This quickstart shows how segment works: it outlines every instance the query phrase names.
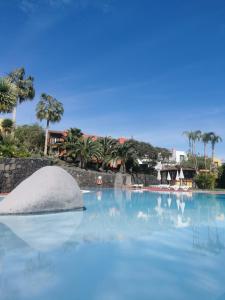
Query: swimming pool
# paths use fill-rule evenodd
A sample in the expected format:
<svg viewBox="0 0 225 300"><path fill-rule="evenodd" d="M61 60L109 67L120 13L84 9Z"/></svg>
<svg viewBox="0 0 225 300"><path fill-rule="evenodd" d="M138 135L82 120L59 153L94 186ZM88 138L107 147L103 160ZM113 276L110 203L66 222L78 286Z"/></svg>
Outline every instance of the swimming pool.
<svg viewBox="0 0 225 300"><path fill-rule="evenodd" d="M28 216L0 217L0 300L60 300L69 299L86 300L159 299L225 299L225 195L193 194L186 193L180 194L165 194L125 190L102 189L92 191L83 195L87 211L61 213L48 215Z"/></svg>

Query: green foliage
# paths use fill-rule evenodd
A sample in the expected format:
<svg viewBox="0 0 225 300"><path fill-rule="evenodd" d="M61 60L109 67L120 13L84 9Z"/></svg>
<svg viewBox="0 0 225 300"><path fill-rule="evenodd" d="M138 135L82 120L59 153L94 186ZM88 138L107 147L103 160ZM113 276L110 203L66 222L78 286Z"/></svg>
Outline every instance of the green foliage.
<svg viewBox="0 0 225 300"><path fill-rule="evenodd" d="M198 169L209 169L211 164L211 159L207 158L205 159L204 157L200 156L194 157L193 155L189 155L188 158L189 159L185 161L185 160L181 162L181 166L185 168L195 168L196 164L196 160L197 161L197 165Z"/></svg>
<svg viewBox="0 0 225 300"><path fill-rule="evenodd" d="M212 150L212 160L213 162L215 151L215 145L218 143L222 142L222 138L214 133L215 132L211 132L210 135L210 139Z"/></svg>
<svg viewBox="0 0 225 300"><path fill-rule="evenodd" d="M159 147L155 147L155 148L157 152L157 158L162 161L164 161L162 162L168 161L168 160L171 155L171 151L167 150L169 149Z"/></svg>
<svg viewBox="0 0 225 300"><path fill-rule="evenodd" d="M45 137L44 131L42 127L37 124L32 124L34 125L28 125L18 126L15 130L14 135L16 140L19 145L23 145L24 147L27 151L28 152L32 154L42 154L44 145Z"/></svg>
<svg viewBox="0 0 225 300"><path fill-rule="evenodd" d="M198 130L193 132L191 131L185 131L183 134L188 138L189 144L189 153L191 157L190 161L188 162L189 164L191 160L194 160L194 167L196 170L200 168L201 169L205 169L212 170L214 158L216 144L222 141L222 138L213 132L202 133L200 130ZM204 148L204 166L202 165L202 161L199 162L199 159L196 154L196 142L200 140L203 144ZM211 146L211 151L212 149L211 160L209 164L209 160L207 157L207 146L210 142Z"/></svg>
<svg viewBox="0 0 225 300"><path fill-rule="evenodd" d="M4 119L1 124L3 131L3 132L7 134L12 132L14 123L13 122L11 119Z"/></svg>
<svg viewBox="0 0 225 300"><path fill-rule="evenodd" d="M69 130L69 134L61 148L66 150L66 153L63 157L66 159L70 158L74 162L80 161L82 163L79 165L87 167L91 165L95 161L97 166L104 170L109 170L113 166L117 169L119 165L122 172L130 171L148 173L152 173L154 169L153 168L155 165L159 155L162 154L163 158L164 159L169 157L170 153L167 149L161 148L154 148L151 144L137 141L135 140L127 140L124 144L120 144L116 139L109 137L100 138L96 141L91 138L87 139L83 138L76 139L78 138L72 134L71 130ZM142 159L146 161L146 165L143 166L146 168L141 168L138 163L138 159ZM93 151L88 149L92 147L97 153L97 155L91 155L88 153L93 153Z"/></svg>
<svg viewBox="0 0 225 300"><path fill-rule="evenodd" d="M63 106L61 102L51 96L44 93L43 93L39 102L37 105L36 110L36 115L39 120L46 120L47 122L47 124L52 123L59 122L61 119L64 112Z"/></svg>
<svg viewBox="0 0 225 300"><path fill-rule="evenodd" d="M211 140L211 133L203 133L201 136L201 140L204 144L208 144Z"/></svg>
<svg viewBox="0 0 225 300"><path fill-rule="evenodd" d="M0 143L0 157L6 157L10 158L12 157L16 157L16 149L15 145L11 144Z"/></svg>
<svg viewBox="0 0 225 300"><path fill-rule="evenodd" d="M34 98L35 94L35 90L33 84L34 78L30 76L29 75L26 79L25 74L25 70L22 66L22 68L15 69L15 70L10 73L9 73L8 77L9 81L15 85L16 86L17 96L18 102L21 103L27 100L31 100Z"/></svg>
<svg viewBox="0 0 225 300"><path fill-rule="evenodd" d="M65 139L65 142L68 143L74 143L80 138L84 135L83 134L81 130L82 129L76 128L70 128L67 133L67 135Z"/></svg>
<svg viewBox="0 0 225 300"><path fill-rule="evenodd" d="M29 157L30 155L30 153L22 146L24 145L20 145L16 139L12 136L10 135L6 135L8 136L2 136L0 144L0 157Z"/></svg>
<svg viewBox="0 0 225 300"><path fill-rule="evenodd" d="M217 184L218 188L225 188L225 164L224 164L219 168L218 173L218 177Z"/></svg>
<svg viewBox="0 0 225 300"><path fill-rule="evenodd" d="M48 132L49 124L52 123L59 122L63 116L64 112L63 104L56 99L51 96L44 93L41 96L39 103L37 104L36 111L36 115L39 120L46 120L47 122L45 138L44 155L47 155L48 137Z"/></svg>
<svg viewBox="0 0 225 300"><path fill-rule="evenodd" d="M138 153L133 142L134 141L128 141L123 144L117 144L115 148L115 150L112 156L111 162L114 163L115 163L118 161L122 162L121 163L121 169L120 167L121 172L126 172L127 170L127 166L128 164L130 169L137 164Z"/></svg>
<svg viewBox="0 0 225 300"><path fill-rule="evenodd" d="M0 113L10 113L16 105L17 100L16 87L8 80L4 78L0 78Z"/></svg>
<svg viewBox="0 0 225 300"><path fill-rule="evenodd" d="M199 189L206 189L213 190L215 187L216 178L215 174L209 173L201 173L195 176L194 180L196 184Z"/></svg>
<svg viewBox="0 0 225 300"><path fill-rule="evenodd" d="M74 161L79 160L80 162L80 167L82 168L86 168L88 163L89 161L90 163L93 159L98 160L100 160L102 156L101 147L100 143L96 141L93 141L92 138L88 137L87 139L80 139L75 143L70 145L66 156L72 158L73 160Z"/></svg>
<svg viewBox="0 0 225 300"><path fill-rule="evenodd" d="M141 159L147 158L148 159L157 159L158 154L160 151L160 150L154 147L150 144L145 142L134 140L130 140L125 143L127 143L132 144L133 148L135 148L137 152L138 157Z"/></svg>
<svg viewBox="0 0 225 300"><path fill-rule="evenodd" d="M117 150L118 142L117 140L113 139L110 137L106 137L104 138L100 138L98 141L100 145L101 149L101 153L102 167L103 169L107 169L109 164L113 159Z"/></svg>

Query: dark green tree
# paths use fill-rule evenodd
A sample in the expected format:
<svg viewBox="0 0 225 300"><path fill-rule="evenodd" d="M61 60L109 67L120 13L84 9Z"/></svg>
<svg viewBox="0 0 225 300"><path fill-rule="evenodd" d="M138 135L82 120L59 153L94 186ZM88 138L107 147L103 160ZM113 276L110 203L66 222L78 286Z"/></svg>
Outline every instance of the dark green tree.
<svg viewBox="0 0 225 300"><path fill-rule="evenodd" d="M88 163L94 160L97 161L97 160L101 160L102 156L101 147L100 143L97 141L95 141L90 137L86 138L82 138L72 145L70 145L70 147L67 151L67 157L71 157L74 160L79 160L80 162L80 167L82 168L86 168Z"/></svg>
<svg viewBox="0 0 225 300"><path fill-rule="evenodd" d="M15 130L14 135L19 144L24 146L27 151L34 154L42 154L43 152L45 140L45 133L43 128L37 124L32 124L34 125L26 125L18 126Z"/></svg>
<svg viewBox="0 0 225 300"><path fill-rule="evenodd" d="M103 137L105 138L100 138L99 141L101 147L102 161L102 169L107 169L108 166L110 162L113 158L116 152L116 147L118 144L117 140L113 139L110 137Z"/></svg>
<svg viewBox="0 0 225 300"><path fill-rule="evenodd" d="M10 119L4 119L1 124L2 129L4 134L6 135L11 133L13 129L14 125L13 121Z"/></svg>
<svg viewBox="0 0 225 300"><path fill-rule="evenodd" d="M84 135L83 134L81 130L82 129L76 128L70 128L67 132L67 137L66 135L65 142L68 143L74 143L80 138Z"/></svg>
<svg viewBox="0 0 225 300"><path fill-rule="evenodd" d="M113 157L111 160L111 162L117 164L119 161L121 166L120 169L120 171L124 173L127 171L126 165L129 161L131 167L131 165L133 166L138 163L137 162L138 157L136 148L135 147L132 142L128 141L123 144L118 144L113 155Z"/></svg>

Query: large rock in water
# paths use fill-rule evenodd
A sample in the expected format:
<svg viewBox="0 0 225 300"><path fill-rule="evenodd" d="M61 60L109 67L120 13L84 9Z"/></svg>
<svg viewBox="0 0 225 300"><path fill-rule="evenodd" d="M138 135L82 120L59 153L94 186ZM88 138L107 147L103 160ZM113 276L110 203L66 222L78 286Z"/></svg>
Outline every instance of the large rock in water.
<svg viewBox="0 0 225 300"><path fill-rule="evenodd" d="M75 179L70 174L60 167L54 166L48 166L40 169L22 182L8 195L0 203L0 214L18 214L39 213L56 212L83 208L83 202L80 189Z"/></svg>

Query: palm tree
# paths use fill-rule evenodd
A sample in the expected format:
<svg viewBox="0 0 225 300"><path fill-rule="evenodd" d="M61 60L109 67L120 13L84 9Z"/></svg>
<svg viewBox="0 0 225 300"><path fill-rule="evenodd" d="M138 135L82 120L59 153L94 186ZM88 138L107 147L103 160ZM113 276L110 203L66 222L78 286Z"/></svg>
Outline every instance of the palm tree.
<svg viewBox="0 0 225 300"><path fill-rule="evenodd" d="M67 156L71 157L71 158L75 159L79 158L80 162L80 166L81 168L85 168L87 167L87 163L93 160L97 160L101 159L102 156L101 147L98 141L95 141L90 137L86 138L84 138L77 140L77 141L74 145L70 145L69 152L68 150Z"/></svg>
<svg viewBox="0 0 225 300"><path fill-rule="evenodd" d="M203 142L204 148L204 153L205 169L207 168L206 158L207 160L207 145L211 140L211 133L203 133L201 136L201 141Z"/></svg>
<svg viewBox="0 0 225 300"><path fill-rule="evenodd" d="M201 131L199 130L197 130L192 133L193 148L193 154L195 157L197 153L196 152L196 142L199 141L200 141L201 137Z"/></svg>
<svg viewBox="0 0 225 300"><path fill-rule="evenodd" d="M116 140L111 138L112 137L103 137L105 138L101 138L99 141L100 144L102 149L102 168L105 169L110 162L113 158L113 157L116 152L116 148L117 142Z"/></svg>
<svg viewBox="0 0 225 300"><path fill-rule="evenodd" d="M70 128L67 132L67 137L66 135L65 142L68 143L74 143L80 138L84 135L83 134L81 130L82 129L76 128Z"/></svg>
<svg viewBox="0 0 225 300"><path fill-rule="evenodd" d="M210 138L210 139L212 150L212 159L211 157L212 161L212 166L214 162L215 150L215 145L220 142L222 142L222 138L214 133L215 132L211 132L210 134L209 132Z"/></svg>
<svg viewBox="0 0 225 300"><path fill-rule="evenodd" d="M117 163L117 161L121 161L121 170L124 174L126 171L126 163L131 160L134 162L134 165L137 161L137 152L134 146L130 142L126 142L123 144L119 144L116 148L116 150L111 161L114 163Z"/></svg>
<svg viewBox="0 0 225 300"><path fill-rule="evenodd" d="M33 85L33 81L34 81L33 77L29 76L26 79L25 74L25 70L23 67L15 70L8 74L8 80L16 86L17 92L17 105L14 107L13 112L13 120L15 124L16 122L16 106L21 103L28 100L33 100L33 99L35 96L35 90Z"/></svg>
<svg viewBox="0 0 225 300"><path fill-rule="evenodd" d="M188 138L189 148L189 153L193 155L193 132L191 131L184 131L183 134L184 135Z"/></svg>
<svg viewBox="0 0 225 300"><path fill-rule="evenodd" d="M47 155L48 139L48 132L50 123L52 123L59 122L63 116L64 110L62 103L60 102L56 99L51 96L44 93L41 96L39 103L37 104L36 111L36 115L39 120L46 120L45 144L44 151L44 155Z"/></svg>
<svg viewBox="0 0 225 300"><path fill-rule="evenodd" d="M199 130L197 130L193 132L192 135L192 140L193 150L193 154L195 162L195 168L197 171L198 165L197 159L196 146L196 142L199 141L200 141L201 137L201 131Z"/></svg>
<svg viewBox="0 0 225 300"><path fill-rule="evenodd" d="M16 89L15 85L12 84L9 80L4 78L0 78L0 113L9 113L13 111L13 109L16 105L17 100Z"/></svg>

